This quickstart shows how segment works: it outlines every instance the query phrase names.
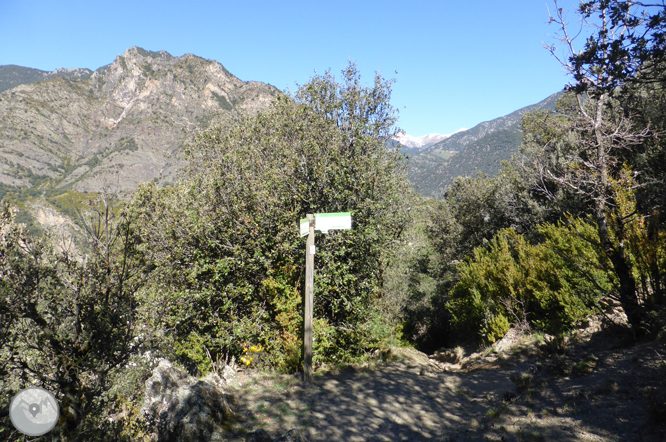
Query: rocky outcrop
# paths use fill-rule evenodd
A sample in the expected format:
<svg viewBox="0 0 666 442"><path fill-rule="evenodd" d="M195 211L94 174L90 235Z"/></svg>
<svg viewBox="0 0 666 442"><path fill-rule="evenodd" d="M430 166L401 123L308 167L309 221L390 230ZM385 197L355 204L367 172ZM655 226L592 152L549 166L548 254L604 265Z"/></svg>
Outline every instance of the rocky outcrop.
<svg viewBox="0 0 666 442"><path fill-rule="evenodd" d="M167 361L161 361L158 367L154 368L153 375L146 382L146 389L144 402L141 412L150 428L154 430L158 441L171 442L222 440L223 426L229 423L233 417L233 413L229 405L230 397L222 392L218 387L208 380L197 380Z"/></svg>
<svg viewBox="0 0 666 442"><path fill-rule="evenodd" d="M192 442L221 441L226 440L225 433L237 418L230 405L233 401L233 396L225 392L225 388L236 381L236 371L226 365L219 376L213 373L200 380L191 376L168 361L163 360L153 371L152 375L146 382L146 391L141 413L157 442ZM306 438L296 430L292 430L273 440L264 430L258 430L246 435L245 440L257 442L307 442Z"/></svg>
<svg viewBox="0 0 666 442"><path fill-rule="evenodd" d="M133 46L109 64L92 73L88 70L59 70L52 73L22 71L16 67L0 69L0 81L6 76L11 87L0 94L0 185L31 189L47 184L47 188L68 188L82 192L109 190L130 193L142 182L153 181L162 184L171 182L185 164L181 154L182 147L197 130L240 114L250 114L267 107L279 91L272 86L263 83L242 81L227 71L220 63L188 54L176 58L165 52L151 52Z"/></svg>

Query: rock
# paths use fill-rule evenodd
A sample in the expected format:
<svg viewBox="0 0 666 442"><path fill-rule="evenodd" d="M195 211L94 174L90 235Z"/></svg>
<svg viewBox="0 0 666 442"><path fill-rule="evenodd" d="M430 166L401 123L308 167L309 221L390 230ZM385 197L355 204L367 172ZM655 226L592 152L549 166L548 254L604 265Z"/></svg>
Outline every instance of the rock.
<svg viewBox="0 0 666 442"><path fill-rule="evenodd" d="M272 439L270 435L262 429L258 429L247 435L244 440L246 442L308 442L308 440L302 433L297 430L293 429L288 431L281 436L277 437L276 439Z"/></svg>
<svg viewBox="0 0 666 442"><path fill-rule="evenodd" d="M235 416L229 405L233 398L223 392L223 387L236 380L237 375L233 368L226 366L222 371L222 378L216 374L209 374L202 380L198 380L166 360L162 360L146 383L146 391L141 413L153 434L152 440L159 442L208 442L226 440L223 428L228 428ZM245 442L307 442L307 438L296 430L291 430L274 440L266 431L260 429L246 435Z"/></svg>
<svg viewBox="0 0 666 442"><path fill-rule="evenodd" d="M250 115L269 107L274 97L281 92L275 87L254 81L244 82L229 73L220 63L188 54L181 57L174 57L165 52L151 52L134 47L93 73L86 69L59 70L52 72L41 71L43 81L21 75L9 85L0 73L0 91L7 87L0 100L0 183L36 191L38 185L30 177L50 178L60 186L72 186L73 191L98 192L110 188L130 196L140 183L154 181L161 186L174 181L187 163L182 157L184 141L188 139L193 131L217 124L237 114Z"/></svg>
<svg viewBox="0 0 666 442"><path fill-rule="evenodd" d="M308 439L297 430L291 430L274 440L273 442L308 442Z"/></svg>
<svg viewBox="0 0 666 442"><path fill-rule="evenodd" d="M430 357L440 362L450 363L455 364L460 363L464 356L464 350L460 347L456 347L456 348L443 351L437 351Z"/></svg>
<svg viewBox="0 0 666 442"><path fill-rule="evenodd" d="M227 365L226 364L222 370L221 376L227 383L231 383L237 380L237 372L231 367Z"/></svg>
<svg viewBox="0 0 666 442"><path fill-rule="evenodd" d="M504 336L493 344L492 347L497 353L502 352L506 350L511 347L516 340L521 336L522 332L518 328L512 327Z"/></svg>
<svg viewBox="0 0 666 442"><path fill-rule="evenodd" d="M272 442L272 438L271 437L267 432L262 429L260 429L252 432L248 434L245 438L245 442Z"/></svg>
<svg viewBox="0 0 666 442"><path fill-rule="evenodd" d="M205 381L196 379L176 367L168 361L163 360L153 371L153 375L146 381L146 390L144 402L141 412L150 428L156 431L158 441L179 442L220 440L220 433L224 425L229 423L233 415L228 403L230 397L222 392L217 386Z"/></svg>

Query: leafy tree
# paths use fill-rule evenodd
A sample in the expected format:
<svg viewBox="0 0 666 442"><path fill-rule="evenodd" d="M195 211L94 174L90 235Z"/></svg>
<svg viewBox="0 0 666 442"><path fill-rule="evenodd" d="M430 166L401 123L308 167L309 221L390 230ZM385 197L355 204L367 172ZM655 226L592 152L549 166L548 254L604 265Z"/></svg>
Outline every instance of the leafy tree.
<svg viewBox="0 0 666 442"><path fill-rule="evenodd" d="M623 163L633 166L633 162L651 143L650 136L655 134L650 126L644 126L631 115L622 98L621 89L654 67L653 63L662 50L659 45L663 35L663 4L651 15L647 12L649 5L628 1L601 0L581 3L579 11L583 24L595 26L596 32L587 40L583 51L576 51L560 8L556 6L556 18L551 18L561 29L560 40L568 51L568 60L558 58L576 82L568 88L575 93L561 109L557 116L537 115L548 129L527 130L524 138L530 164L526 169L530 171L536 187L553 201L562 201L561 196L574 195L594 217L603 249L612 263L612 270L619 282L619 297L631 325L639 334L644 332L646 317L638 291L624 237L632 219L618 216L617 194L615 183L620 179ZM660 177L639 176L636 187L645 187L650 180L664 181ZM635 15L634 6L639 6L646 13ZM640 175L644 170L634 170Z"/></svg>
<svg viewBox="0 0 666 442"><path fill-rule="evenodd" d="M382 295L382 279L392 246L407 221L405 206L410 191L399 152L385 148L384 141L397 133L395 113L389 103L391 83L376 75L373 87L363 87L354 63L343 71L344 82L340 85L329 72L313 78L293 95L278 97L269 110L202 133L188 147L189 173L180 185L166 190L146 185L136 193L133 204L142 221L143 235L157 255L152 298L163 327L173 331L183 356L193 361L198 353L200 361L241 354L243 343L263 345L269 364L288 370L296 369L300 351L301 317L300 309L304 263L303 240L299 237L298 220L309 213L352 211L353 230L318 236L315 289L315 317L321 319L315 333L315 360L356 356L377 341L368 320L374 305ZM205 371L212 367L199 362L198 370ZM326 340L332 345L316 345Z"/></svg>
<svg viewBox="0 0 666 442"><path fill-rule="evenodd" d="M14 222L14 210L4 202L0 212L0 350L0 376L3 394L1 400L8 401L11 394L30 385L39 385L53 392L60 402L61 420L58 431L72 434L86 417L102 406L99 401L101 392L106 391L109 375L128 360L132 352L131 344L136 333L135 315L137 306L135 295L143 280L143 255L139 250L139 241L132 231L133 221L124 211L116 221L108 203L105 199L93 204L93 213L83 216L91 254L83 257L67 244L61 245L62 251L57 251L49 238L33 240L26 236L22 226Z"/></svg>

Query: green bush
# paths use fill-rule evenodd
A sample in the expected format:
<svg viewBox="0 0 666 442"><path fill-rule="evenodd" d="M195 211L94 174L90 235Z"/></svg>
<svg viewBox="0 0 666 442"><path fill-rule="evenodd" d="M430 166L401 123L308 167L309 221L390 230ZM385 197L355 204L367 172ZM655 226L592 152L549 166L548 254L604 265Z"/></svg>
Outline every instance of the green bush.
<svg viewBox="0 0 666 442"><path fill-rule="evenodd" d="M509 322L529 322L538 329L556 335L570 328L588 315L595 307L599 298L613 291L616 285L608 270L610 263L597 245L596 226L582 220L569 217L566 222L562 222L557 225L545 224L537 227L543 241L537 245L531 245L511 228L499 232L487 246L475 248L473 258L460 265L460 280L451 292L448 306L453 318L453 325L458 336L475 336L478 341L491 343L503 336L509 328Z"/></svg>
<svg viewBox="0 0 666 442"><path fill-rule="evenodd" d="M191 166L180 184L162 190L151 184L144 185L134 194L133 210L142 221L141 234L151 258L153 284L147 292L145 311L161 309L160 326L180 342L182 358L189 358L192 365L208 370L202 344L213 359L242 355L243 345L260 345L267 350L262 362L282 370L297 370L302 338L302 297L305 261L305 239L299 236L298 221L310 213L352 212L352 230L317 235L317 253L315 263L314 317L320 319L323 346L314 352L319 361L363 356L375 342L369 325L382 289L384 270L394 243L403 230L407 219L405 207L410 193L400 153L386 147L383 140L395 134L395 118L388 102L391 84L377 76L373 88L360 87L358 74L353 63L344 72L345 82L338 85L330 74L315 77L292 97L280 96L268 110L201 133L186 149ZM201 337L201 344L194 345L191 336Z"/></svg>
<svg viewBox="0 0 666 442"><path fill-rule="evenodd" d="M502 338L510 329L510 325L509 321L504 314L500 313L492 317L484 323L482 330L482 334L485 341L491 344Z"/></svg>

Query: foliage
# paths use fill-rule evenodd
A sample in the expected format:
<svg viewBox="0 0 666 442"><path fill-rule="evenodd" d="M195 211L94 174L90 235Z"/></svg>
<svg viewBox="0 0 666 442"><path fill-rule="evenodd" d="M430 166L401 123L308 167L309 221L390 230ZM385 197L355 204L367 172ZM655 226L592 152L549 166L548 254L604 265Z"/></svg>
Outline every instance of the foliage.
<svg viewBox="0 0 666 442"><path fill-rule="evenodd" d="M582 220L569 217L566 223L540 225L538 231L543 237L543 243L532 246L512 229L501 230L487 246L475 248L473 258L460 265L460 280L451 292L448 306L453 317L453 324L459 336L475 336L476 340L491 343L502 337L509 328L509 322L516 323L529 322L538 329L554 334L562 333L587 316L595 306L598 299L614 289L615 282L608 277L608 260L599 248L594 226Z"/></svg>
<svg viewBox="0 0 666 442"><path fill-rule="evenodd" d="M634 186L634 180L629 169L625 168L620 175L618 180L613 183L616 200L617 210L611 219L611 224L615 226L622 225L623 229L613 228L613 241L617 243L624 242L628 255L633 277L638 283L637 294L641 304L646 306L650 311L663 307L666 302L666 231L659 228L659 218L654 212L647 216L641 216L638 211L636 192L631 190Z"/></svg>
<svg viewBox="0 0 666 442"><path fill-rule="evenodd" d="M384 295L378 305L399 333L396 338L401 341L416 344L424 351L434 350L442 346L437 342L437 348L431 348L432 336L441 336L446 334L446 321L435 313L433 306L437 282L434 276L439 264L438 256L428 235L428 226L437 204L435 200L421 197L412 201L409 208L411 216L410 223L403 233L400 243L396 245L395 258L391 262L384 275Z"/></svg>
<svg viewBox="0 0 666 442"><path fill-rule="evenodd" d="M201 133L187 149L190 164L188 175L177 187L159 190L153 185L143 185L134 196L133 210L141 220L142 235L155 253L154 284L146 291L147 313L184 345L195 332L213 359L242 355L242 343L258 344L266 349L265 363L284 370L296 370L301 336L301 299L304 262L303 241L299 236L297 221L308 213L352 211L353 230L318 236L315 276L315 318L320 318L321 334L331 341L324 353L314 350L322 358L359 356L382 337L368 337L364 326L374 305L381 296L383 274L393 242L399 236L408 218L404 209L409 192L399 152L385 148L384 139L395 134L395 117L389 103L391 83L376 75L374 87L362 87L354 64L343 70L344 84L337 84L331 74L316 76L292 97L279 96L269 110ZM195 358L200 371L209 369L202 359L202 345Z"/></svg>
<svg viewBox="0 0 666 442"><path fill-rule="evenodd" d="M48 237L37 240L27 238L22 227L14 222L14 211L7 203L3 203L0 220L0 315L3 319L0 331L0 371L4 392L11 393L30 385L39 385L52 391L60 401L62 419L57 429L63 434L80 431L79 425L101 405L92 399L106 389L109 377L117 367L127 361L131 354L135 335L136 292L143 282L144 263L138 239L133 233L133 219L124 211L119 218L114 218L108 200L92 202L90 214L81 214L92 252L86 257L76 255L70 250L55 252Z"/></svg>
<svg viewBox="0 0 666 442"><path fill-rule="evenodd" d="M570 51L568 63L576 83L574 87L577 93L588 92L597 95L612 92L629 83L638 82L664 81L663 68L666 52L666 5L657 3L648 3L632 0L593 0L581 2L578 11L583 26L597 30L585 42L583 49L579 51ZM563 11L555 2L556 17L551 17L550 21L558 24L563 29L559 39L567 45L571 45L575 37L570 37L563 19ZM546 46L554 55L557 48L552 45Z"/></svg>
<svg viewBox="0 0 666 442"><path fill-rule="evenodd" d="M538 223L552 218L515 168L506 163L497 177L490 178L480 174L476 178L458 177L445 193L441 201L432 201L426 216L428 220L424 223L427 234L420 240L424 245L423 254L413 265L410 281L409 303L405 306L406 316L405 331L410 339L426 351L434 351L444 346L454 345L459 338L451 326L451 312L447 305L449 294L460 278L460 263L472 255L475 248L486 245L500 230L511 227L524 234L532 236ZM502 322L492 322L493 326L499 326Z"/></svg>
<svg viewBox="0 0 666 442"><path fill-rule="evenodd" d="M654 196L663 194L664 185L663 174L654 174L661 169L645 165L664 156L664 145L651 123L655 120L646 110L663 110L663 106L637 107L635 100L648 77L648 88L663 88L663 47L664 5L653 5L621 0L594 0L581 3L579 13L583 26L592 26L596 32L587 40L583 51L574 50L575 36L570 35L561 8L556 8L556 17L550 19L562 29L559 38L568 52L568 59L558 57L553 46L547 46L576 81L568 88L574 92L568 105L555 118L546 118L548 127L553 129L553 143L544 142L544 137L526 137L528 166L523 169L531 175L535 187L557 204L563 195L574 195L594 217L602 249L612 264L612 272L618 280L620 302L636 335L646 334L650 327L649 315L641 301L636 278L632 269L631 254L625 247L624 237L633 217L623 217L617 200L622 198L615 183L622 179L624 165L636 173L635 187L643 189L642 199L657 204L639 208L645 216L654 216L663 210L664 198ZM663 127L663 112L656 115L657 127ZM656 224L663 231L664 221L662 217ZM642 111L642 115L636 116L636 110Z"/></svg>

